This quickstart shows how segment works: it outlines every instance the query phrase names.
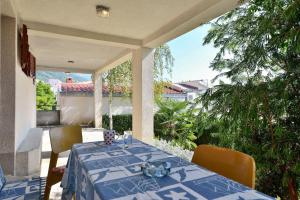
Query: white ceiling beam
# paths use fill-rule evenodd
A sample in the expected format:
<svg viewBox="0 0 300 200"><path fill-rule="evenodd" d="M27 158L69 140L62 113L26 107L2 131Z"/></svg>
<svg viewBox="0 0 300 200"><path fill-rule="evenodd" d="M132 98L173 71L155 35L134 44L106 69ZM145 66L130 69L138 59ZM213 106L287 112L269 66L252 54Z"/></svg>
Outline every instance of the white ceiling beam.
<svg viewBox="0 0 300 200"><path fill-rule="evenodd" d="M163 44L173 39L198 27L203 24L208 22L213 19L231 10L239 5L240 0L208 0L206 1L202 1L192 8L177 17L164 26L159 29L147 37L143 41L143 46L151 48L155 48L162 44Z"/></svg>
<svg viewBox="0 0 300 200"><path fill-rule="evenodd" d="M95 72L97 74L99 74L115 67L131 59L132 57L132 51L129 49L126 50L122 52L118 55L112 59L108 61L97 69Z"/></svg>
<svg viewBox="0 0 300 200"><path fill-rule="evenodd" d="M61 72L78 73L91 74L95 71L94 70L82 69L75 68L63 67L57 67L45 66L41 66L39 65L35 68L37 68L37 71L46 71Z"/></svg>
<svg viewBox="0 0 300 200"><path fill-rule="evenodd" d="M77 29L47 24L37 22L27 21L23 21L22 23L26 25L27 25L29 35L33 35L49 37L55 38L72 39L87 42L97 43L110 46L128 48L134 49L138 48L142 45L142 41L140 40L125 37L119 36L100 33L93 32Z"/></svg>
<svg viewBox="0 0 300 200"><path fill-rule="evenodd" d="M18 19L17 13L16 9L17 10L15 5L13 1L7 0L0 0L1 2L0 1L1 6L0 4L1 15L7 16Z"/></svg>

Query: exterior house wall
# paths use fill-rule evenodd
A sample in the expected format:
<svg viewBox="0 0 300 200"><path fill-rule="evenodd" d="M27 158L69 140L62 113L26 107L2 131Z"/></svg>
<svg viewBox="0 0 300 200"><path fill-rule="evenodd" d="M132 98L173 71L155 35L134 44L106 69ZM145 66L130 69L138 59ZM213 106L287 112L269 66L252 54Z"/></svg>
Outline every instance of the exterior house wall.
<svg viewBox="0 0 300 200"><path fill-rule="evenodd" d="M86 124L91 123L94 119L94 101L93 97L89 97L69 96L60 96L59 99L59 103L60 111L61 117L60 115L61 124Z"/></svg>
<svg viewBox="0 0 300 200"><path fill-rule="evenodd" d="M128 97L113 97L112 108L112 114L115 115L132 114L132 103L130 98ZM108 97L103 97L103 102L102 113L104 114L108 114L109 110Z"/></svg>
<svg viewBox="0 0 300 200"><path fill-rule="evenodd" d="M20 62L17 62L16 69L16 88L15 93L16 97L15 106L16 113L15 114L15 134L16 150L18 149L21 143L25 138L28 133L29 129L30 129L36 126L36 89L32 79L26 76L21 69Z"/></svg>
<svg viewBox="0 0 300 200"><path fill-rule="evenodd" d="M178 101L185 101L187 100L187 96L184 92L183 94L163 94L163 98L168 99L170 99Z"/></svg>
<svg viewBox="0 0 300 200"><path fill-rule="evenodd" d="M59 96L59 104L61 115L61 124L86 124L90 123L94 121L94 96ZM112 105L113 115L126 114L132 114L132 107L131 102L129 97L114 97ZM102 109L102 114L108 114L108 97L103 97L102 102L103 100Z"/></svg>

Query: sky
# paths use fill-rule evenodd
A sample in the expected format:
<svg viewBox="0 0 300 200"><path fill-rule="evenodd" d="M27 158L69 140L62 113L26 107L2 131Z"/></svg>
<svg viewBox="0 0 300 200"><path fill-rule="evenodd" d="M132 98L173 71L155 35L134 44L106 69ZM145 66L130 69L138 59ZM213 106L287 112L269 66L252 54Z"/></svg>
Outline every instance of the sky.
<svg viewBox="0 0 300 200"><path fill-rule="evenodd" d="M213 59L218 51L218 49L214 48L211 44L203 46L202 44L204 40L204 38L208 32L210 25L206 24L199 27L171 41L167 43L170 46L172 54L175 59L174 64L172 78L172 82L177 82L191 80L200 80L202 79L211 81L218 73L209 68L210 63Z"/></svg>

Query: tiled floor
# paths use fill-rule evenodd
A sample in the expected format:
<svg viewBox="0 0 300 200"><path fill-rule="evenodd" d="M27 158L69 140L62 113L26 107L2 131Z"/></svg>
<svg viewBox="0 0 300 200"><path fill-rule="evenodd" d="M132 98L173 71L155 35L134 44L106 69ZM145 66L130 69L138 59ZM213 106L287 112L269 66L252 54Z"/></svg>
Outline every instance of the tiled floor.
<svg viewBox="0 0 300 200"><path fill-rule="evenodd" d="M47 175L50 160L49 156L49 152L51 152L51 148L49 134L49 130L45 130L43 133L42 152L43 157L41 165L41 171L40 176L42 177L46 177ZM83 129L83 142L99 141L103 140L103 134L102 129ZM60 186L60 182L52 187L50 197L51 200L56 200L61 199L61 194L62 190ZM68 152L61 154L58 160L57 166L65 165L67 162L68 156Z"/></svg>

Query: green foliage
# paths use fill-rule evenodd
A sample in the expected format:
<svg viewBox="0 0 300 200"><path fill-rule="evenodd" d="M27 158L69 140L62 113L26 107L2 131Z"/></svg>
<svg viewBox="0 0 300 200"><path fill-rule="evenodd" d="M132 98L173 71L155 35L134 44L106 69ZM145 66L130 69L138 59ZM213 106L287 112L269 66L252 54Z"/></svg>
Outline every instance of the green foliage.
<svg viewBox="0 0 300 200"><path fill-rule="evenodd" d="M218 145L220 139L221 121L215 118L209 116L207 112L205 112L201 109L197 108L199 104L195 104L187 102L181 102L172 100L168 100L160 99L157 103L159 110L154 117L154 131L157 138L172 142L174 145L178 145L186 149L193 150L197 145L204 144L213 144Z"/></svg>
<svg viewBox="0 0 300 200"><path fill-rule="evenodd" d="M197 146L194 141L196 138L193 128L195 117L195 110L186 102L180 102L172 100L161 100L156 103L159 107L159 110L156 114L154 118L154 130L155 134L159 139L163 139L167 141L171 141L174 145L178 145L184 148L189 149L193 149Z"/></svg>
<svg viewBox="0 0 300 200"><path fill-rule="evenodd" d="M113 116L114 126L114 131L115 129L117 133L123 134L123 132L128 130L132 130L132 115L115 115ZM109 129L109 116L107 115L103 115L102 118L103 128L108 129Z"/></svg>
<svg viewBox="0 0 300 200"><path fill-rule="evenodd" d="M109 129L113 129L113 125L112 108L112 100L115 86L116 87L117 86L122 88L122 92L125 96L130 94L130 87L132 80L132 76L131 61L127 61L122 64L114 68L109 70L109 71L105 73L104 72L102 77L105 85L108 87L109 95Z"/></svg>
<svg viewBox="0 0 300 200"><path fill-rule="evenodd" d="M36 85L36 102L37 110L51 110L55 109L56 103L56 99L54 94L51 90L51 89L50 85L41 81L38 81Z"/></svg>
<svg viewBox="0 0 300 200"><path fill-rule="evenodd" d="M159 82L170 80L172 76L172 68L174 64L174 58L172 55L170 47L166 44L162 45L159 46L159 47L155 49L154 56L154 79Z"/></svg>
<svg viewBox="0 0 300 200"><path fill-rule="evenodd" d="M118 66L109 70L108 72L104 73L103 74L103 78L104 84L106 84L110 93L113 93L113 90L115 86L119 86L124 88L124 91L122 91L126 94L128 94L129 90L129 86L131 85L132 80L132 76L131 61L127 61Z"/></svg>
<svg viewBox="0 0 300 200"><path fill-rule="evenodd" d="M220 124L220 120L210 117L207 112L203 112L205 111L199 109L196 115L195 116L195 120L193 125L193 129L196 134L197 140L196 138L195 142L197 145L204 144L208 144L219 145L220 139L219 140L220 135L219 135L222 124Z"/></svg>
<svg viewBox="0 0 300 200"><path fill-rule="evenodd" d="M159 101L166 85L171 83L170 82L172 77L172 71L174 64L174 58L172 55L170 47L166 44L164 44L155 49L154 56L154 67L153 71L154 77L154 95L156 100Z"/></svg>
<svg viewBox="0 0 300 200"><path fill-rule="evenodd" d="M212 43L220 50L211 64L212 69L220 71L219 77L225 77L231 82L228 84L222 83L207 91L203 98L199 99L199 103L203 104L209 111L209 117L219 121L219 131L218 136L220 145L234 148L249 154L255 158L257 167L257 189L274 196L278 195L284 199L297 199L297 187L299 192L300 161L300 70L300 0L252 0L221 17L215 22L205 39L204 44Z"/></svg>

